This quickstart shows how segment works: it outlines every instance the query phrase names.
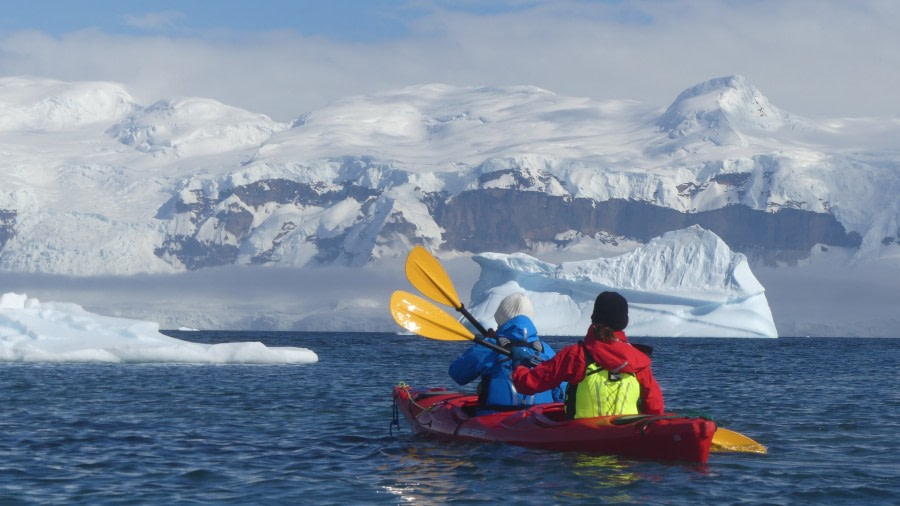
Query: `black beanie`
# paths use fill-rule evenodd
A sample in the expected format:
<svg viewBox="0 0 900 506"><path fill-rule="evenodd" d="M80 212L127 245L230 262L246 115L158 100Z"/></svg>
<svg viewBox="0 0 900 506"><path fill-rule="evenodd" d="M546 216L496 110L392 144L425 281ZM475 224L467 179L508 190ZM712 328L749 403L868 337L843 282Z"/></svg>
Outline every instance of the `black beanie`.
<svg viewBox="0 0 900 506"><path fill-rule="evenodd" d="M596 298L591 319L592 323L605 325L615 330L620 331L626 328L629 320L628 315L628 304L625 298L616 292L603 292Z"/></svg>

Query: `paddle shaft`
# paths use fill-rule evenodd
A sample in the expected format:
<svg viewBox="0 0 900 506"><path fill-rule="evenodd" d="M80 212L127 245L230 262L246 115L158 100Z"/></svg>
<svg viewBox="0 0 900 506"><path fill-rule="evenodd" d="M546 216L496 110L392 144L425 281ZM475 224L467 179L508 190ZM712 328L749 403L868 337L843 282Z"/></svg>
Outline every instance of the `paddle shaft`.
<svg viewBox="0 0 900 506"><path fill-rule="evenodd" d="M480 323L465 307L461 302L459 306L456 310L462 314L478 331L481 335L486 337L488 335L488 331Z"/></svg>
<svg viewBox="0 0 900 506"><path fill-rule="evenodd" d="M652 356L653 349L651 346L642 344L635 343L631 343L633 347L634 347L649 357Z"/></svg>
<svg viewBox="0 0 900 506"><path fill-rule="evenodd" d="M487 341L483 338L479 336L475 336L473 340L476 343L489 348L494 351L500 354L505 355L511 355L511 351L498 345L492 343Z"/></svg>

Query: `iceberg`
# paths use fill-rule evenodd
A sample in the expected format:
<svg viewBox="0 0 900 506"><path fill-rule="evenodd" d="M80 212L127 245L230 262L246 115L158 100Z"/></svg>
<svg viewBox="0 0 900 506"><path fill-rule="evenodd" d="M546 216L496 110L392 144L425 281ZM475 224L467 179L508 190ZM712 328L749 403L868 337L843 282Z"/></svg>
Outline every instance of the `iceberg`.
<svg viewBox="0 0 900 506"><path fill-rule="evenodd" d="M521 253L508 254L484 253L472 257L482 267L479 279L473 286L470 312L482 323L495 325L493 314L500 301L513 292L525 292L532 300L536 309L535 325L543 336L582 336L589 325L594 299L602 291L618 291L629 301L630 322L625 331L629 336L752 337L778 337L764 288L752 273L745 255L734 252L715 234L698 226L667 233L633 250L618 256L552 264Z"/></svg>
<svg viewBox="0 0 900 506"><path fill-rule="evenodd" d="M258 342L245 342L210 344L192 343L161 334L157 323L146 321L96 315L73 303L42 302L25 294L11 293L0 295L0 362L94 362L117 363L180 363L203 364L292 364L313 363L319 361L316 353L306 348L288 347L268 347Z"/></svg>

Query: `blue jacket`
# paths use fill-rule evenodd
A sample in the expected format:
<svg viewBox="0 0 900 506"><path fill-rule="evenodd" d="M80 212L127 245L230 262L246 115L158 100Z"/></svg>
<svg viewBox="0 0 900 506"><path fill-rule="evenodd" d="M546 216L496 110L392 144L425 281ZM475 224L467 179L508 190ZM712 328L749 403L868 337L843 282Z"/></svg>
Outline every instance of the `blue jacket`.
<svg viewBox="0 0 900 506"><path fill-rule="evenodd" d="M564 399L565 384L550 390L527 396L517 392L511 381L513 367L509 356L499 354L489 348L476 343L451 363L449 373L452 379L462 386L481 376L482 381L479 387L479 413L484 413L517 408L528 405L560 401ZM554 357L555 352L549 344L540 340L533 322L527 316L521 315L509 320L497 329L495 338L484 339L495 344L511 341L511 346L523 346L532 355L543 361ZM529 343L540 342L543 352L538 352Z"/></svg>

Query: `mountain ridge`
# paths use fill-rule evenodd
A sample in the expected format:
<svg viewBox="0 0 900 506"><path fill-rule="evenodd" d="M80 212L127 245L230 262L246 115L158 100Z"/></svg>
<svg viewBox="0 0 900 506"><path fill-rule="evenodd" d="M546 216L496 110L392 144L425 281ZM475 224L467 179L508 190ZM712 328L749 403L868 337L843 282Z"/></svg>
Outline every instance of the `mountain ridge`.
<svg viewBox="0 0 900 506"><path fill-rule="evenodd" d="M824 244L879 249L892 234L866 228L869 213L857 209L861 202L835 206L831 200L836 189L859 192L858 200L892 201L885 196L899 186L896 171L827 153L767 151L770 139L751 142L753 132L779 130L802 123L774 106L742 76L728 76L703 82L682 92L663 113L650 122L646 106L636 115L637 103L611 112L605 121L642 129L615 155L598 149L585 156L568 156L579 141L596 147L601 131L616 129L600 120L612 106L560 96L533 86L460 88L434 83L371 96L351 97L304 117L292 127L209 99L179 98L160 100L143 109L132 103L108 117L116 122L104 129L105 140L117 148L103 147L105 163L96 165L97 156L59 157L56 173L45 176L78 190L95 190L99 179L119 193L132 191L149 167L158 196L135 195L131 200L138 204L156 202L154 217L123 227L145 227L160 245L154 251L169 267L152 262L117 269L121 272L176 271L236 261L259 262L286 248L284 237L301 235L288 242L302 249L323 229L316 217L333 220L336 213L323 211L342 201L342 216L349 207L383 210L394 204L405 209L389 213L392 223L421 224L407 239L440 247L447 239L435 233L435 210L465 192L497 189L538 192L567 200L585 198L594 202L633 201L690 215L737 205L769 213L790 209L833 215L850 238ZM359 266L377 258L391 248L374 248L386 240L358 212L355 221L344 226L370 246L341 244L362 256L348 262ZM63 83L40 80L34 86L48 86L60 93L44 99L30 92L36 103L59 102L57 96L82 97L82 102L95 103L91 85L117 97L129 97L123 89L107 83L74 83L68 91ZM843 170L855 164L873 180L884 180L884 193L876 197L868 186L854 188L825 171ZM459 159L447 164L444 151L449 138L463 137L449 152L490 144L477 165ZM46 262L30 271L82 275L104 274L99 268L72 271L61 263ZM276 208L276 223L265 228L282 230L279 245L253 235ZM654 139L680 142L682 153L661 155L652 148ZM177 249L206 250L211 263L177 258ZM324 151L303 152L313 139L320 142L325 131L334 138ZM580 133L581 121L569 124L576 111L591 118L594 130ZM333 253L320 256L298 253L295 247L281 258L338 258ZM61 220L91 221L77 210L60 213ZM0 210L20 216L24 209L0 201ZM25 231L7 228L6 247ZM538 132L510 144L515 133L530 129ZM274 200L260 201L259 187L267 187ZM646 236L628 229L617 232L624 237ZM1 87L25 87L20 77ZM239 195L257 194L255 202L244 202ZM372 151L380 143L380 151L395 149L394 156ZM106 213L109 223L119 222L115 213ZM27 261L18 263L15 270L29 270ZM79 167L80 177L71 179L72 167ZM421 214L421 205L430 206L428 218ZM344 154L321 157L335 148ZM185 215L166 213L172 209L184 209ZM881 217L888 228L896 218ZM721 157L720 148L736 150ZM105 215L98 205L92 215ZM169 216L168 223L153 222Z"/></svg>

